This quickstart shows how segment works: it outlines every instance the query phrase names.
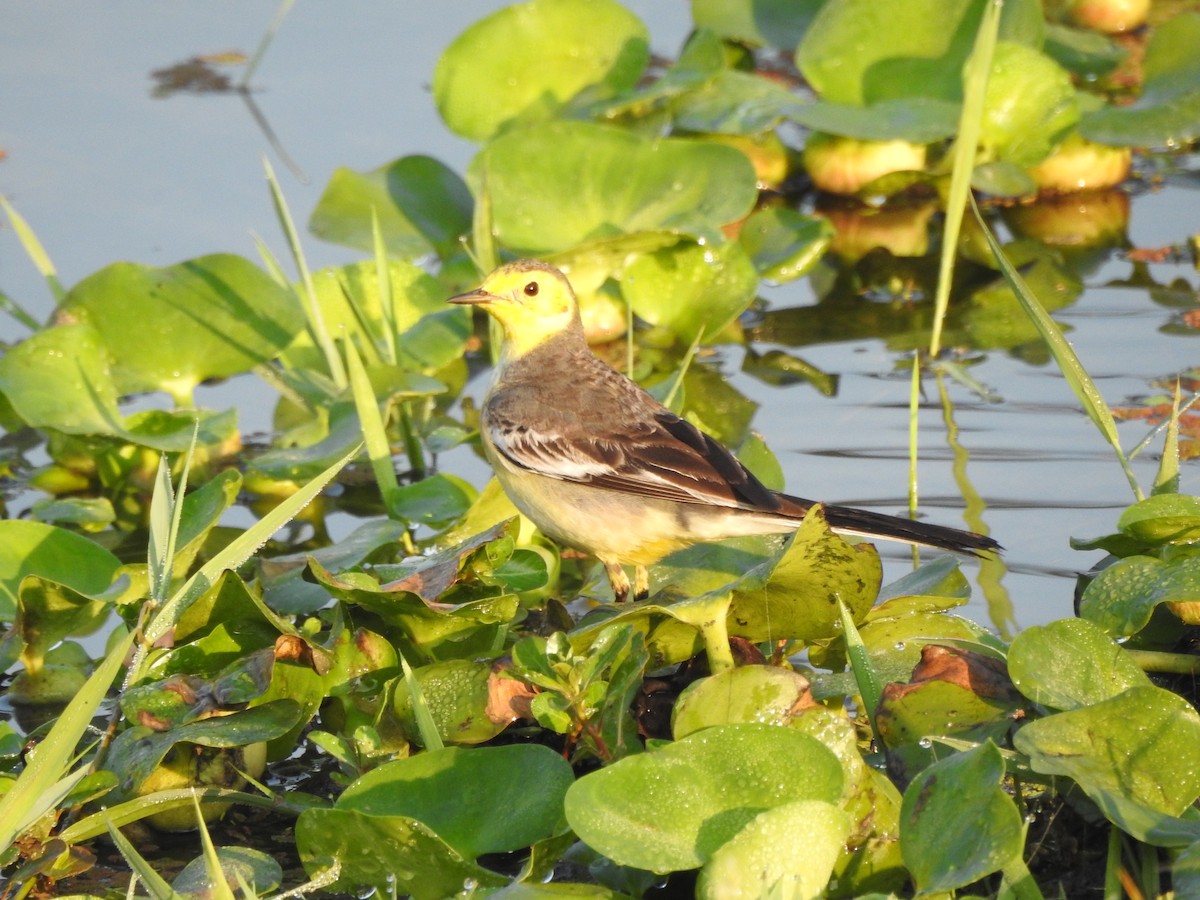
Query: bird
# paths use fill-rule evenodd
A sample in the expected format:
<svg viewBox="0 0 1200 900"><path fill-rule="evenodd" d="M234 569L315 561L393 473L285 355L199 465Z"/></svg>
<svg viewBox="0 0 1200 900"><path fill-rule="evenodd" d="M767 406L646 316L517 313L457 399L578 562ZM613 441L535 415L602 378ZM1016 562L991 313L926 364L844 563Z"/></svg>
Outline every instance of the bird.
<svg viewBox="0 0 1200 900"><path fill-rule="evenodd" d="M450 303L481 308L499 323L501 336L497 361L480 410L480 441L499 482L515 507L558 544L591 554L604 565L616 602L649 596L648 567L673 552L698 543L749 535L793 532L816 502L768 489L724 445L668 409L644 389L597 357L587 344L576 297L567 277L557 268L540 260L520 259L500 266L484 278L478 289L449 298ZM972 532L844 506L823 504L826 520L835 532L934 547L981 558L1002 550L993 538ZM624 567L634 568L632 585Z"/></svg>

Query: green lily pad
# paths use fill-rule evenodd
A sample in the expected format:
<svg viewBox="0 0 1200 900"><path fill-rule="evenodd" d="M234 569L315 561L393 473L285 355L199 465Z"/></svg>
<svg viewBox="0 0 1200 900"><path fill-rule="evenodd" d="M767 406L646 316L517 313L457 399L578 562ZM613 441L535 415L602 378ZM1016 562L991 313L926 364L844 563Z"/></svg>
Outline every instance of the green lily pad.
<svg viewBox="0 0 1200 900"><path fill-rule="evenodd" d="M119 392L115 386L108 353L99 331L89 324L75 323L47 328L8 350L0 359L0 388L18 416L28 425L54 429L70 434L121 434L125 429L118 407Z"/></svg>
<svg viewBox="0 0 1200 900"><path fill-rule="evenodd" d="M826 218L806 215L785 207L770 207L753 212L745 222L739 234L738 240L762 278L779 283L792 281L808 273L825 253L834 235L834 230Z"/></svg>
<svg viewBox="0 0 1200 900"><path fill-rule="evenodd" d="M1046 41L1043 49L1048 55L1077 76L1096 77L1104 75L1111 71L1127 56L1127 52L1119 43L1108 36L1089 29L1075 28L1051 22L1046 24Z"/></svg>
<svg viewBox="0 0 1200 900"><path fill-rule="evenodd" d="M852 0L848 2L825 3L796 49L796 63L805 78L823 100L861 106L882 100L906 96L923 96L952 101L961 100L961 68L973 44L982 5L965 0L905 0L880 4L867 0ZM902 44L895 43L895 34L906 36Z"/></svg>
<svg viewBox="0 0 1200 900"><path fill-rule="evenodd" d="M586 101L572 110L571 118L589 118L596 121L624 121L634 125L640 118L653 121L664 112L669 102L677 110L679 105L687 102L699 92L703 92L715 79L728 72L725 49L719 35L707 29L698 28L688 38L677 58L661 74L651 80L643 79L634 89L622 92L613 99L601 98L598 102L594 101L586 93L579 98Z"/></svg>
<svg viewBox="0 0 1200 900"><path fill-rule="evenodd" d="M410 523L428 526L436 529L445 527L461 518L472 505L476 497L476 491L470 483L459 477L443 473L438 473L410 484L402 486L390 496L388 503L390 514L394 517Z"/></svg>
<svg viewBox="0 0 1200 900"><path fill-rule="evenodd" d="M833 804L816 800L802 800L768 809L760 813L730 840L715 850L701 872L697 887L697 897L725 900L732 898L757 898L780 892L796 898L817 898L823 896L836 863L852 830L850 817Z"/></svg>
<svg viewBox="0 0 1200 900"><path fill-rule="evenodd" d="M633 87L649 62L649 37L644 25L633 14L612 0L532 0L505 8L475 23L451 43L437 63L433 79L433 97L446 124L459 135L483 142L514 121L532 122L551 118L584 88L608 96Z"/></svg>
<svg viewBox="0 0 1200 900"><path fill-rule="evenodd" d="M710 727L650 753L627 757L599 771L583 776L566 792L565 817L578 836L592 848L620 864L662 872L700 867L763 811L806 799L835 803L842 793L843 771L835 756L814 738L791 729L747 724Z"/></svg>
<svg viewBox="0 0 1200 900"><path fill-rule="evenodd" d="M1153 495L1128 507L1117 522L1119 530L1134 540L1153 546L1169 543L1191 543L1200 541L1200 497L1170 493Z"/></svg>
<svg viewBox="0 0 1200 900"><path fill-rule="evenodd" d="M879 590L879 602L868 618L880 618L896 614L887 612L899 608L889 605L893 600L902 599L906 602L912 598L929 598L930 602L942 599L959 601L955 605L960 605L970 598L971 588L956 559L948 555L924 562L916 569L885 585ZM938 604L937 609L949 608Z"/></svg>
<svg viewBox="0 0 1200 900"><path fill-rule="evenodd" d="M297 851L310 878L327 872L336 865L339 870L337 880L327 886L328 890L351 892L360 887L374 888L385 894L393 892L408 894L417 900L444 900L457 894L469 882L480 888L498 888L508 883L509 879L464 858L421 821L405 816L377 816L347 809L307 809L298 817L295 830Z"/></svg>
<svg viewBox="0 0 1200 900"><path fill-rule="evenodd" d="M1192 555L1179 557L1165 562L1157 558L1138 555L1122 559L1101 571L1084 590L1079 607L1080 616L1092 622L1113 638L1127 637L1142 630L1148 624L1156 606L1165 602L1200 602L1200 556Z"/></svg>
<svg viewBox="0 0 1200 900"><path fill-rule="evenodd" d="M1112 698L1031 722L1015 734L1013 747L1029 756L1032 768L1039 773L1071 777L1104 811L1109 812L1108 797L1116 796L1172 816L1180 816L1200 795L1200 716L1184 698L1156 686L1133 687Z"/></svg>
<svg viewBox="0 0 1200 900"><path fill-rule="evenodd" d="M736 242L715 248L691 242L681 242L675 246L640 256L626 267L621 283L622 295L638 317L650 324L671 331L683 344L690 344L702 335L712 339L749 307L754 298L759 277L747 253Z"/></svg>
<svg viewBox="0 0 1200 900"><path fill-rule="evenodd" d="M444 748L389 762L360 777L337 799L337 809L377 816L405 816L424 823L465 858L520 849L554 833L560 821L563 798L574 779L571 767L561 755L541 745L524 744L470 749Z"/></svg>
<svg viewBox="0 0 1200 900"><path fill-rule="evenodd" d="M697 140L675 139L651 140L617 127L570 121L557 121L505 133L491 141L470 165L468 179L477 197L485 190L491 199L494 231L499 242L513 250L536 255L567 249L582 243L627 233L667 229L721 243L720 227L748 215L757 199L756 177L748 157L732 147Z"/></svg>
<svg viewBox="0 0 1200 900"><path fill-rule="evenodd" d="M1064 619L1042 626L1033 626L1019 633L1010 645L1008 661L1009 673L1015 686L1027 697L1037 703L1062 710L1070 710L1107 700L1132 687L1151 685L1148 675L1113 640L1095 625L1085 619Z"/></svg>
<svg viewBox="0 0 1200 900"><path fill-rule="evenodd" d="M978 740L990 737L1001 739L1011 727L1015 702L984 696L959 684L941 680L931 680L909 685L890 684L886 686L875 718L879 735L890 749L907 744L917 744L929 737L956 735Z"/></svg>
<svg viewBox="0 0 1200 900"><path fill-rule="evenodd" d="M489 691L492 668L490 664L467 659L451 659L416 668L412 674L420 686L424 702L443 742L455 744L478 744L492 739L507 727L508 721L497 722L488 717ZM394 697L394 710L410 740L418 740L419 731L408 679L398 681Z"/></svg>
<svg viewBox="0 0 1200 900"><path fill-rule="evenodd" d="M491 589L480 599L477 592L461 603L438 602L433 599L455 582L461 560L479 549L481 542L455 547L428 558L422 556L400 565L375 567L370 574L352 571L333 574L311 558L308 565L318 583L333 596L356 607L361 607L404 629L421 651L436 658L442 645L457 658L468 652L463 643L473 636L485 641L492 637L496 628L512 621L521 605L516 594L497 594Z"/></svg>
<svg viewBox="0 0 1200 900"><path fill-rule="evenodd" d="M851 544L831 531L816 505L785 543L782 555L750 572L758 582L748 581L735 586L729 626L730 633L757 642L789 638L810 642L830 639L838 633L840 617L837 604L839 598L845 603L855 621L860 622L874 603L882 578L882 569L877 550L870 544Z"/></svg>
<svg viewBox="0 0 1200 900"><path fill-rule="evenodd" d="M288 731L295 723L301 707L295 702L286 698L254 708L195 721L158 732L142 725L134 726L119 734L112 744L104 766L119 775L123 791L128 792L136 790L176 744L183 742L213 748L234 748L272 739Z"/></svg>
<svg viewBox="0 0 1200 900"><path fill-rule="evenodd" d="M924 770L905 790L901 814L901 847L904 860L921 894L954 890L999 870L1022 852L1025 831L1020 812L1001 784L1005 767L999 749L989 741L976 748L949 756Z"/></svg>
<svg viewBox="0 0 1200 900"><path fill-rule="evenodd" d="M191 392L201 381L242 373L278 355L304 325L304 316L296 297L243 257L218 253L159 268L124 262L113 264L84 279L67 293L56 315L60 321L84 321L95 327L110 355L114 380L119 394L164 390L181 405L190 405Z"/></svg>
<svg viewBox="0 0 1200 900"><path fill-rule="evenodd" d="M824 0L692 0L692 16L696 26L710 29L728 39L753 45L768 45L790 52L796 47Z"/></svg>
<svg viewBox="0 0 1200 900"><path fill-rule="evenodd" d="M369 172L361 173L342 167L335 170L309 220L308 227L318 237L370 253L374 251L372 211L376 214L385 247L391 255L411 260L434 251L444 260L458 250L460 237L470 232L473 203L469 190L459 175L439 161L426 156L415 155L401 158Z"/></svg>
<svg viewBox="0 0 1200 900"><path fill-rule="evenodd" d="M929 97L901 97L864 106L822 100L791 111L789 118L815 131L859 139L876 141L903 140L918 144L932 143L952 136L957 130L961 105L954 101Z"/></svg>
<svg viewBox="0 0 1200 900"><path fill-rule="evenodd" d="M86 538L69 531L41 523L15 519L0 521L0 622L13 622L18 603L18 593L25 578L33 574L86 597L97 598L109 588L120 562L112 553Z"/></svg>
<svg viewBox="0 0 1200 900"><path fill-rule="evenodd" d="M1001 40L995 47L992 67L988 80L979 140L985 159L1006 161L1022 165L1030 165L1043 160L1079 120L1080 112L1070 75L1050 58L1032 47Z"/></svg>
<svg viewBox="0 0 1200 900"><path fill-rule="evenodd" d="M808 679L792 670L773 666L750 665L722 672L690 684L676 702L672 716L672 732L677 740L706 727L733 723L756 722L786 725L800 712L802 701L808 693Z"/></svg>
<svg viewBox="0 0 1200 900"><path fill-rule="evenodd" d="M270 894L282 884L283 873L279 862L261 851L246 847L226 846L214 849L227 885L243 883L251 886L258 895ZM173 880L171 886L178 894L196 897L218 896L217 885L208 873L207 860L203 857L198 857L187 864Z"/></svg>
<svg viewBox="0 0 1200 900"><path fill-rule="evenodd" d="M804 104L796 95L778 83L759 75L733 70L722 70L709 79L705 84L682 95L674 107L675 126L685 131L729 135L757 135L770 130L803 108Z"/></svg>
<svg viewBox="0 0 1200 900"><path fill-rule="evenodd" d="M796 50L796 64L823 101L863 106L904 97L920 97L957 102L962 98L962 66L973 47L984 5L976 0L893 0L887 3L875 3L870 0L847 0L824 4ZM1023 0L1004 4L999 37L1038 47L1043 39L1044 20L1037 0ZM904 34L904 41L898 44L895 35Z"/></svg>
<svg viewBox="0 0 1200 900"><path fill-rule="evenodd" d="M1181 145L1200 137L1200 58L1195 48L1200 45L1200 13L1185 12L1164 22L1153 30L1145 51L1143 88L1141 96L1132 104L1125 106L1108 106L1086 113L1080 123L1080 134L1093 141L1119 146L1169 147Z"/></svg>

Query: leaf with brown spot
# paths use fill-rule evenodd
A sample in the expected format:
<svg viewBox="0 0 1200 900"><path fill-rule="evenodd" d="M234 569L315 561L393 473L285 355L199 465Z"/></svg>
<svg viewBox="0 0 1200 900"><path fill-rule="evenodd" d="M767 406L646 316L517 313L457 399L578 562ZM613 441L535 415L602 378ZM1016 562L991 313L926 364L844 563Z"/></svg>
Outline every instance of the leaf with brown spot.
<svg viewBox="0 0 1200 900"><path fill-rule="evenodd" d="M488 679L488 698L485 713L489 720L497 724L507 725L518 719L532 719L531 704L532 698L538 693L539 689L505 673L513 667L510 661L499 661L493 665L492 672Z"/></svg>

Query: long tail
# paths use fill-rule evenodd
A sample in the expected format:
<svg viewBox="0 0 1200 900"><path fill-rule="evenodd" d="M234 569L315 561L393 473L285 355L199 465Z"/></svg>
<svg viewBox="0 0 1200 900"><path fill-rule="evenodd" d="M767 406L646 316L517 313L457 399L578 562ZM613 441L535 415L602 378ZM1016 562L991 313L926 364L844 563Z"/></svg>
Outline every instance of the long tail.
<svg viewBox="0 0 1200 900"><path fill-rule="evenodd" d="M869 538L878 538L938 548L978 557L997 553L1003 549L997 541L984 535L954 528L844 506L824 505L824 512L829 525L835 530ZM784 495L780 498L788 502L811 506L811 502Z"/></svg>

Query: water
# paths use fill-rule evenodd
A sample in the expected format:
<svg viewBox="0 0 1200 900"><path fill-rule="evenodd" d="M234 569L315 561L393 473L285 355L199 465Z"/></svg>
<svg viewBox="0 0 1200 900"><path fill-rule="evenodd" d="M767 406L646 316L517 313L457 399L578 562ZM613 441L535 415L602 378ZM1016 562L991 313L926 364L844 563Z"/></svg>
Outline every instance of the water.
<svg viewBox="0 0 1200 900"><path fill-rule="evenodd" d="M273 0L219 0L199 5L166 5L130 0L91 6L49 0L9 7L0 39L1 189L35 228L67 286L111 262L126 259L159 266L220 250L256 256L252 235L259 235L281 259L288 258L265 187L261 158L270 158L298 223L305 221L336 166L368 170L405 154L426 153L462 172L475 147L449 133L437 117L427 86L439 53L464 27L502 4L493 0L358 2L351 8L311 2L296 4L254 79L254 100L302 176L293 174L236 94L152 96L151 73L199 55L234 50L251 53L276 9ZM987 504L982 520L1006 549L1006 571L991 596L1012 598L1014 625L1023 627L1070 615L1075 571L1088 568L1100 555L1072 552L1067 538L1106 533L1133 497L1119 466L1052 365L1032 365L1002 352L991 352L970 372L1003 398L994 404L950 384L967 480ZM843 340L786 349L841 379L837 396L828 399L806 385L775 389L740 373L743 350L722 350L722 366L740 390L762 405L754 424L783 462L791 493L899 513L906 507L909 374L902 356L877 340ZM1154 302L1145 289L1107 285L1130 277L1131 263L1110 259L1088 274L1085 295L1057 316L1110 403L1124 403L1153 391L1148 382L1186 370L1194 361L1194 331L1166 332L1177 311ZM934 522L960 525L963 484L956 482L936 385L930 380L920 422L922 508ZM1135 196L1129 237L1135 246L1154 247L1184 240L1198 181ZM11 234L0 232L0 288L43 319L51 309L50 295ZM649 24L655 52L674 56L688 30L688 3L642 0L626 4ZM199 403L220 408L239 402L243 432L267 429L273 397L245 403L249 381L242 379L199 392ZM765 292L773 309L809 306L815 300L808 280ZM469 448L444 456L442 466L481 485L488 473ZM353 252L306 237L305 248L313 267L355 260ZM1192 267L1161 264L1150 269L1159 282L1197 283ZM992 611L978 589L967 613L985 623L1008 618L1001 601ZM1157 442L1135 468L1144 487L1153 475ZM887 548L889 578L904 572L907 551ZM1126 424L1120 432L1128 448L1146 432L1144 424ZM0 320L0 339L17 340L24 332L7 318ZM1182 490L1198 491L1196 470L1185 466Z"/></svg>

